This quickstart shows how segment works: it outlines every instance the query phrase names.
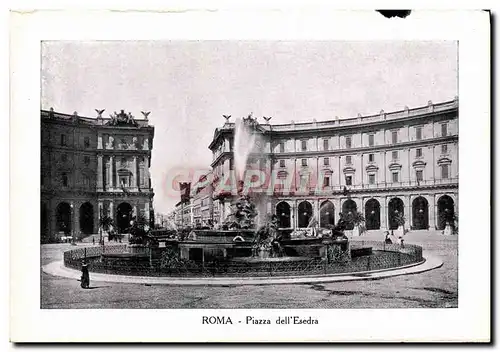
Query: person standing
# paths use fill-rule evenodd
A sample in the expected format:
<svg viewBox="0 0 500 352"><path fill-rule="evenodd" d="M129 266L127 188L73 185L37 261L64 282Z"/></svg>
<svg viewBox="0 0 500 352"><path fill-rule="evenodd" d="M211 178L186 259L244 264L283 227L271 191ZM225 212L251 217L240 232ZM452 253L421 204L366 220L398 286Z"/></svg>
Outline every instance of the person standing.
<svg viewBox="0 0 500 352"><path fill-rule="evenodd" d="M85 289L88 289L90 285L90 281L89 274L88 265L84 260L82 263L82 270L81 283L81 287Z"/></svg>

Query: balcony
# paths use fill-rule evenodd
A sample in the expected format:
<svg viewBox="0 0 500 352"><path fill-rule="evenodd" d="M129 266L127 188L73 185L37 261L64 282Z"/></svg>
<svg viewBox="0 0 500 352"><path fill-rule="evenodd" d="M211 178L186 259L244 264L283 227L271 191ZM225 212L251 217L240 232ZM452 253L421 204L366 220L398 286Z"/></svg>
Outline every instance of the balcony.
<svg viewBox="0 0 500 352"><path fill-rule="evenodd" d="M375 190L383 191L392 189L411 188L421 187L423 188L441 186L447 186L454 187L458 186L458 178L451 178L449 179L430 180L418 181L390 182L381 182L372 184L340 185L326 186L319 190L313 189L305 191L305 193L309 195L329 195L337 193L342 194L344 191L344 187L346 187L350 193L368 190L377 191ZM293 187L288 191L283 189L275 190L273 195L278 196L301 194L304 194L304 189L302 190Z"/></svg>

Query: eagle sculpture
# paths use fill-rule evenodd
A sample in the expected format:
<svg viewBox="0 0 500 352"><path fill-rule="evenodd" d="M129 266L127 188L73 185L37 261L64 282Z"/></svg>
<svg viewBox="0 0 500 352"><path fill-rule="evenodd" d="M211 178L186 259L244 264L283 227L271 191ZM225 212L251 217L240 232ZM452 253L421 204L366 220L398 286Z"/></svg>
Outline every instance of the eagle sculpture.
<svg viewBox="0 0 500 352"><path fill-rule="evenodd" d="M141 112L146 120L147 120L150 113L151 113L150 111L146 112L145 111L141 111Z"/></svg>
<svg viewBox="0 0 500 352"><path fill-rule="evenodd" d="M263 116L263 119L267 122L265 123L269 124L269 122L272 118L273 117L269 117Z"/></svg>
<svg viewBox="0 0 500 352"><path fill-rule="evenodd" d="M229 122L229 120L232 115L221 115L225 118L226 122Z"/></svg>
<svg viewBox="0 0 500 352"><path fill-rule="evenodd" d="M106 109L98 110L100 109L95 109L96 113L97 111L98 117L98 118L102 118L102 114L105 110Z"/></svg>

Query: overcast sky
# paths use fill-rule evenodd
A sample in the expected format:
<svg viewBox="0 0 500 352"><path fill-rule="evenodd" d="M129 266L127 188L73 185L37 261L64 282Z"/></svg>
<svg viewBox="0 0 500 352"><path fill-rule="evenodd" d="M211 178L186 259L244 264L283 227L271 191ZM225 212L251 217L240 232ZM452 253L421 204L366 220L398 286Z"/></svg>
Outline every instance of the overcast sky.
<svg viewBox="0 0 500 352"><path fill-rule="evenodd" d="M42 108L65 113L76 111L82 116L96 117L95 109L106 109L104 116L121 109L132 112L133 116L142 117L140 111L151 111L150 120L155 127L155 134L151 170L153 186L155 190L155 210L166 213L180 200L165 189L165 180L177 167L201 169L209 169L211 154L208 148L215 128L224 125L223 114L241 117L253 112L255 117L272 116L272 123L286 123L292 121L328 120L336 117L353 117L360 113L364 115L375 114L381 110L390 111L427 105L428 99L437 102L453 99L458 94L456 42L225 42L221 41L159 42L45 42L42 46Z"/></svg>

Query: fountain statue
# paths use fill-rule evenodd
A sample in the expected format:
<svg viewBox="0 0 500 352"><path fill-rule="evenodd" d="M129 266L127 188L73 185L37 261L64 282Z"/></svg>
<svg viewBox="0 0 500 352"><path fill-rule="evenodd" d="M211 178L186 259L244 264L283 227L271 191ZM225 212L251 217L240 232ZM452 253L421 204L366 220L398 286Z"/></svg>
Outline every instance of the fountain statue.
<svg viewBox="0 0 500 352"><path fill-rule="evenodd" d="M257 210L256 212L255 206L250 200L249 196L241 196L235 201L234 201L231 207L232 211L226 218L222 226L222 230L247 229L255 229L255 224L254 220L257 215Z"/></svg>

